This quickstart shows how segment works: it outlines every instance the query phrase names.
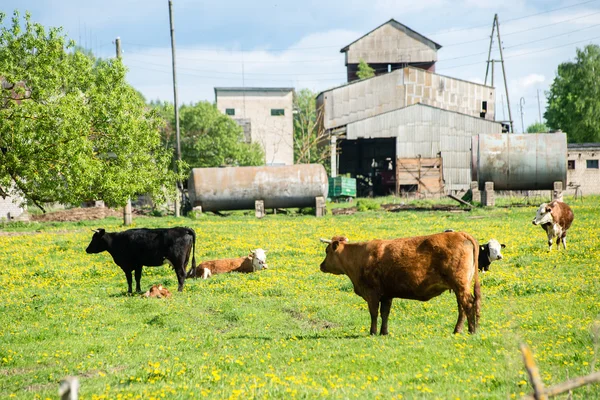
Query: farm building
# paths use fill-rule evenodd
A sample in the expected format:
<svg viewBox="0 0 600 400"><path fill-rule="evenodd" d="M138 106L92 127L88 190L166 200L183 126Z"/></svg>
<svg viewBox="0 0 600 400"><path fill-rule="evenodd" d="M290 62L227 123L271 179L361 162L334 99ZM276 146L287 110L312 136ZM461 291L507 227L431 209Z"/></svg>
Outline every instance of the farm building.
<svg viewBox="0 0 600 400"><path fill-rule="evenodd" d="M567 146L567 176L568 188L578 188L578 192L584 195L589 194L600 194L600 143L569 143Z"/></svg>
<svg viewBox="0 0 600 400"><path fill-rule="evenodd" d="M27 218L26 207L21 205L25 199L19 196L9 195L5 193L0 193L0 221L4 220L9 221L19 219Z"/></svg>
<svg viewBox="0 0 600 400"><path fill-rule="evenodd" d="M437 59L437 52L442 46L425 37L393 19L386 22L340 50L345 54L345 64L347 68L347 75L348 83L357 80L358 65L362 59L375 70L376 75L384 74L408 66L412 66L427 70L435 73L435 63Z"/></svg>
<svg viewBox="0 0 600 400"><path fill-rule="evenodd" d="M232 87L215 87L215 93L216 103L218 110L234 119L244 129L245 141L261 144L265 152L265 165L292 165L294 161L293 148L293 104L294 88L264 88Z"/></svg>
<svg viewBox="0 0 600 400"><path fill-rule="evenodd" d="M317 97L316 104L320 128L341 139L337 151L339 155L338 172L358 178L360 195L372 194L361 191L360 182L376 195L383 195L391 193L416 192L425 195L449 193L468 189L470 184L470 164L471 136L483 133L502 133L502 124L495 121L495 88L441 75L421 69L408 66L385 74L354 82L322 92Z"/></svg>

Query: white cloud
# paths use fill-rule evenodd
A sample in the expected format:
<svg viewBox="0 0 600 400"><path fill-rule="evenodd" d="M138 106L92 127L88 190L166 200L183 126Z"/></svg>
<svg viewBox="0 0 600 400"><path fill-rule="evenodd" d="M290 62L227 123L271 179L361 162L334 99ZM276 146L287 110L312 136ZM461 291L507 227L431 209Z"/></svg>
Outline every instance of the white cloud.
<svg viewBox="0 0 600 400"><path fill-rule="evenodd" d="M534 73L533 74L529 74L517 80L517 83L521 88L526 89L533 86L543 83L545 80L545 76L540 74Z"/></svg>

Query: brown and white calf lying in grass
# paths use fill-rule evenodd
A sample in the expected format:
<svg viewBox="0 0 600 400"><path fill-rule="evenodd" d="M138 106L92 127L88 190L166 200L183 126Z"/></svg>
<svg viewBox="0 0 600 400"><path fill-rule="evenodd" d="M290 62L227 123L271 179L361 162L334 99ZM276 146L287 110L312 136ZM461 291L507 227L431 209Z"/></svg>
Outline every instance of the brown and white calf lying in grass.
<svg viewBox="0 0 600 400"><path fill-rule="evenodd" d="M163 298L167 298L171 297L171 292L166 288L161 285L154 285L142 296L148 297Z"/></svg>
<svg viewBox="0 0 600 400"><path fill-rule="evenodd" d="M204 279L208 279L215 274L234 272L248 273L257 271L268 267L266 263L266 252L260 248L250 252L248 256L244 257L228 259L213 260L202 262L195 268L191 268L187 274L187 278L200 276Z"/></svg>

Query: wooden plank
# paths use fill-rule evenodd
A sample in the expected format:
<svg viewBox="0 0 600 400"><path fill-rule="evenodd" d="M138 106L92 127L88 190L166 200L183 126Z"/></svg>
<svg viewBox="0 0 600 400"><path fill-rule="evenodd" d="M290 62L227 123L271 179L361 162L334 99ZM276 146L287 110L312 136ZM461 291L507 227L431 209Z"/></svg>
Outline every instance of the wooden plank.
<svg viewBox="0 0 600 400"><path fill-rule="evenodd" d="M474 207L469 203L451 194L448 194L448 198L449 197L454 200L464 205L469 207L470 208Z"/></svg>

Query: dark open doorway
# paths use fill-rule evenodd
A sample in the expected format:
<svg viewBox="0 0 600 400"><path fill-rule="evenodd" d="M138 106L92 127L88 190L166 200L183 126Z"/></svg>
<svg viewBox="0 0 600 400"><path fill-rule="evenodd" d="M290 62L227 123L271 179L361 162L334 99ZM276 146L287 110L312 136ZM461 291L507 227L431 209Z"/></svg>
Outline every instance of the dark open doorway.
<svg viewBox="0 0 600 400"><path fill-rule="evenodd" d="M396 138L381 138L375 139L341 140L339 146L339 163L338 170L340 175L348 174L352 177L357 179L357 195L361 197L384 196L396 193Z"/></svg>

